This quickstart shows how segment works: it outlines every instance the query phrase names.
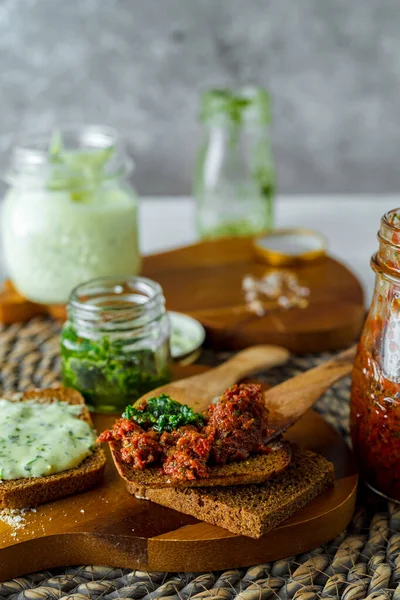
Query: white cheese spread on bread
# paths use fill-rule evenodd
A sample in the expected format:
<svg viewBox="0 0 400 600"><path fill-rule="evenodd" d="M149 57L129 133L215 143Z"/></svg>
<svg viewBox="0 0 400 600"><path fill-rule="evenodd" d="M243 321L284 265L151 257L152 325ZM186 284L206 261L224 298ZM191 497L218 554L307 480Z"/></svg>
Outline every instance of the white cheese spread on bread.
<svg viewBox="0 0 400 600"><path fill-rule="evenodd" d="M22 478L39 477L61 472L71 469L79 465L85 458L91 454L95 446L96 435L91 426L85 421L79 418L82 411L83 405L72 405L66 402L57 401L42 403L31 400L22 402L0 399L0 480L12 480Z"/></svg>

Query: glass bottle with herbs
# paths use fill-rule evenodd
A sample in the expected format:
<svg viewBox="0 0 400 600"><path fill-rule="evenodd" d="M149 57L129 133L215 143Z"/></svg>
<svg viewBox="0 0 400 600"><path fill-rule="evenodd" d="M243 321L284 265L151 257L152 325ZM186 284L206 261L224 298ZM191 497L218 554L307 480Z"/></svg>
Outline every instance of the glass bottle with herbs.
<svg viewBox="0 0 400 600"><path fill-rule="evenodd" d="M204 140L199 152L195 174L194 191L197 203L197 224L199 235L203 238L214 238L226 236L242 236L259 234L273 227L273 207L275 192L275 174L269 132L269 126L271 121L269 96L263 88L244 88L236 92L228 89L216 89L206 92L202 99L201 118L205 131Z"/></svg>
<svg viewBox="0 0 400 600"><path fill-rule="evenodd" d="M68 319L63 328L61 335L62 372L64 385L79 390L93 409L102 412L120 412L144 394L168 382L170 378L170 324L161 287L156 282L140 277L110 277L93 280L79 286L71 293L68 305Z"/></svg>

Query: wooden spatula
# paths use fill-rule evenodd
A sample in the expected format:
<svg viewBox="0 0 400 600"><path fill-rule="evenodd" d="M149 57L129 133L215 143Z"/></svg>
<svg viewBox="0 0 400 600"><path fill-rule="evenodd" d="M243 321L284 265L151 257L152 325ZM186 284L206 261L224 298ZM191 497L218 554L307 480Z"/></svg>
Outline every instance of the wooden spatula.
<svg viewBox="0 0 400 600"><path fill-rule="evenodd" d="M222 394L225 389L249 375L258 371L281 365L287 361L289 354L286 349L276 346L260 345L245 349L221 365L203 374L197 375L165 385L143 396L138 402L161 393L166 393L179 402L189 405L198 412L205 411L214 398ZM354 346L322 364L290 379L266 391L264 395L266 403L269 409L271 426L274 430L274 437L284 431L300 418L323 394L331 385L351 372L356 350Z"/></svg>
<svg viewBox="0 0 400 600"><path fill-rule="evenodd" d="M142 397L144 399L152 395L157 395L163 392L169 394L173 399L191 406L198 411L205 411L215 396L219 396L227 387L255 371L284 363L289 355L283 348L271 346L256 346L244 350L222 365L203 374L195 376L161 387ZM265 392L264 398L269 410L270 424L274 431L269 440L273 440L300 418L331 385L339 379L350 373L355 353L355 347L338 355L334 359L293 378ZM210 478L177 482L172 480L167 474L161 475L159 469L152 468L139 471L121 460L120 441L111 441L110 446L116 467L120 474L129 484L128 490L132 493L140 493L141 487L181 487L211 485L233 485L262 482L272 474L261 469L256 469L254 464L244 473L240 463L237 469L227 475L225 470L223 475L216 467L212 467ZM286 457L282 468L286 467L288 458L284 442L276 450ZM273 464L282 462L277 460L275 454Z"/></svg>
<svg viewBox="0 0 400 600"><path fill-rule="evenodd" d="M267 369L284 364L288 360L289 352L282 347L269 345L260 345L250 347L238 353L223 364L204 373L171 383L158 388L143 396L139 399L138 403L150 397L165 393L180 403L189 405L198 412L205 411L215 397L219 396L230 386L244 378L258 371Z"/></svg>
<svg viewBox="0 0 400 600"><path fill-rule="evenodd" d="M332 359L320 365L290 379L270 389L263 394L269 410L271 428L275 430L274 437L287 429L303 415L333 384L351 372L356 352L355 346L337 355Z"/></svg>

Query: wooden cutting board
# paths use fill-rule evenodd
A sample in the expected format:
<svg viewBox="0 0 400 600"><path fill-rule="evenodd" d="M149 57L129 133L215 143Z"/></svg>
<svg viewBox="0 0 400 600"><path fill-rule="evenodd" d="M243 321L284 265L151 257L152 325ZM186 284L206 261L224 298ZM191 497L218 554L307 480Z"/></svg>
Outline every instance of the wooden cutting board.
<svg viewBox="0 0 400 600"><path fill-rule="evenodd" d="M319 352L347 347L356 339L362 325L365 311L362 287L354 275L343 265L332 258L326 257L291 269L297 274L300 284L310 289L309 304L307 308L282 309L273 303L265 316L259 317L246 310L242 288L242 280L248 273L258 278L277 268L259 262L254 252L251 238L228 238L219 240L202 242L175 250L145 257L143 267L144 275L159 282L163 288L169 310L184 312L198 319L206 327L209 341L215 347L239 349L253 344L268 343L283 346L296 353Z"/></svg>
<svg viewBox="0 0 400 600"><path fill-rule="evenodd" d="M348 346L357 338L364 318L364 302L362 288L355 276L342 264L328 257L293 268L301 285L309 288L310 294L307 309L293 308L286 310L279 308L275 302L268 302L268 312L262 318L252 314L246 307L242 290L243 277L250 274L258 278L276 269L259 262L253 250L251 238L228 238L214 241L206 241L171 251L144 257L142 274L157 281L162 285L169 310L184 312L196 318L206 327L209 342L215 347L227 349L239 349L251 345L268 343L283 346L296 353L317 352L340 349ZM5 282L0 297L0 321L6 323L26 320L33 316L49 313L56 318L66 320L65 305L47 306L30 303L17 293L10 282Z"/></svg>
<svg viewBox="0 0 400 600"><path fill-rule="evenodd" d="M14 529L0 521L0 582L30 572L54 567L81 564L99 564L145 570L168 571L205 571L232 568L266 562L309 550L333 538L346 527L352 516L356 498L357 474L351 452L340 436L315 411L310 411L289 431L288 438L304 447L321 453L334 463L336 476L334 487L313 501L288 521L259 540L234 535L221 528L197 521L193 518L146 501L139 501L127 493L122 479L118 476L109 454L104 482L95 489L39 507L36 513L27 513L25 529ZM176 378L192 375L204 371L206 367L194 366L176 368ZM95 426L101 431L113 424L114 416L94 415Z"/></svg>

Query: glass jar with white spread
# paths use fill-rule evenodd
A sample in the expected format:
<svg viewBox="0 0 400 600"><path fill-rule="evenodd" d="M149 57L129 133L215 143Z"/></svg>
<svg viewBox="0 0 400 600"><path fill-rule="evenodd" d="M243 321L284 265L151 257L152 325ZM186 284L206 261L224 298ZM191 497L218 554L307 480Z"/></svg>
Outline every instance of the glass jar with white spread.
<svg viewBox="0 0 400 600"><path fill-rule="evenodd" d="M6 265L10 277L17 290L28 299L40 303L66 303L72 289L81 283L91 279L121 273L135 276L140 268L137 227L137 197L128 180L132 165L122 141L113 129L101 126L85 126L80 128L60 130L50 135L31 135L20 141L13 149L11 163L6 179L10 186L5 196L2 217L2 236Z"/></svg>

